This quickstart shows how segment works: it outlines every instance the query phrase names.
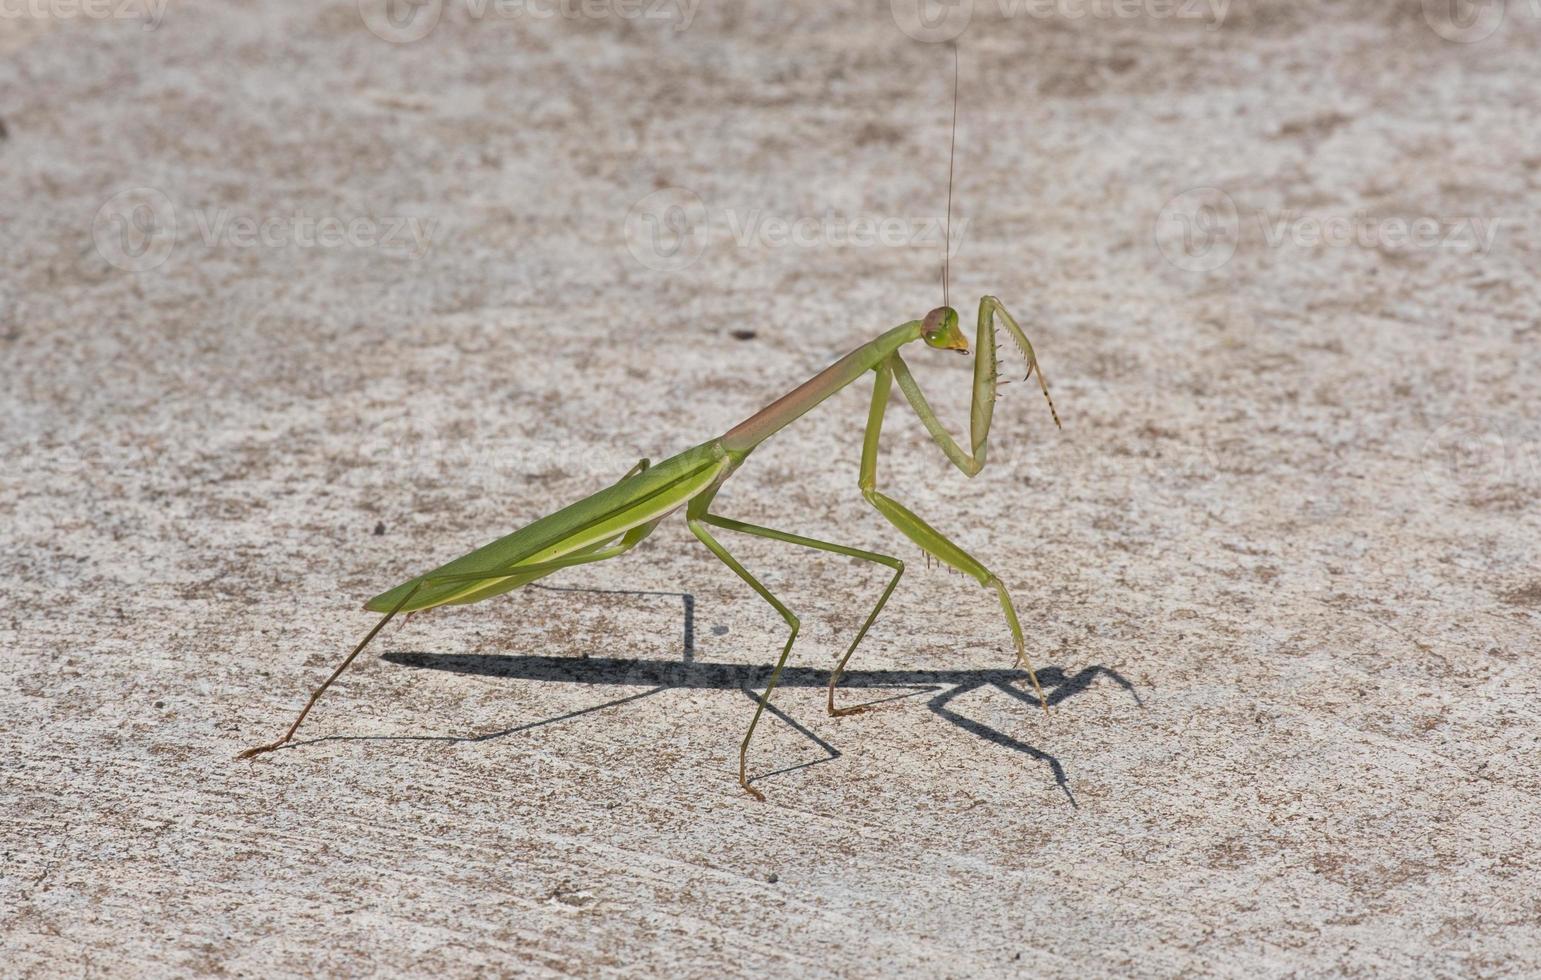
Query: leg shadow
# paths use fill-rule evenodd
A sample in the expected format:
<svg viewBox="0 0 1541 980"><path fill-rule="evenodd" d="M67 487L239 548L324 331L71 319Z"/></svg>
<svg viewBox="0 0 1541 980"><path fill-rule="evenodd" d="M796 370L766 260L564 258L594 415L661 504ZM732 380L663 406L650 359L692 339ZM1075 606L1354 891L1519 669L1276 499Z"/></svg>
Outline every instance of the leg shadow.
<svg viewBox="0 0 1541 980"><path fill-rule="evenodd" d="M570 656L437 654L424 652L388 652L379 659L403 666L471 675L542 682L643 687L647 689L552 717L474 735L327 736L290 743L290 747L332 741L390 741L485 742L544 727L677 689L737 690L758 703L754 688L767 682L771 667L696 661L694 595L681 592L588 588L532 584L526 587L553 592L578 592L679 598L683 605L682 658L676 661ZM948 706L958 697L989 685L1037 710L1038 700L1021 689L1030 682L1027 671L1014 668L981 670L849 670L842 676L841 689L912 689L907 693L877 698L868 705L936 692L926 705L931 712L956 727L986 741L1022 753L1045 765L1072 806L1078 807L1063 766L1053 755L964 715ZM1114 669L1095 664L1068 677L1060 667L1048 666L1037 672L1048 703L1054 706L1089 689L1099 677L1107 677L1127 692L1141 708L1143 704L1133 685ZM834 761L842 755L838 749L772 703L766 710L816 745L826 756L757 776L756 780ZM787 665L777 687L826 687L832 671Z"/></svg>
<svg viewBox="0 0 1541 980"><path fill-rule="evenodd" d="M415 668L528 681L593 685L647 686L646 691L553 718L467 739L454 736L380 736L393 739L457 741L490 739L550 724L669 690L737 690L757 701L752 689L766 683L770 667L702 661L656 661L619 658L525 655L440 654L420 652L387 652L381 660ZM1022 753L1047 766L1056 783L1072 805L1078 807L1063 764L1053 755L964 715L948 706L957 697L990 685L1024 704L1026 710L1037 711L1038 700L1022 688L1030 683L1027 671L1012 668L979 670L849 670L843 675L841 688L862 689L912 688L915 692L878 699L882 701L938 691L927 704L929 710L952 725L990 743ZM1099 677L1107 677L1142 704L1132 684L1114 669L1095 664L1069 676L1059 667L1047 666L1037 672L1049 705L1057 705L1088 690ZM772 703L766 710L818 745L828 757L764 774L757 779L838 759L841 752ZM790 665L785 668L777 688L824 688L828 685L830 670Z"/></svg>
<svg viewBox="0 0 1541 980"><path fill-rule="evenodd" d="M842 753L836 748L780 709L772 702L766 706L766 712L780 720L815 744L826 753L826 757L761 774L751 778L751 782L790 772L796 771L832 761L840 757ZM760 695L747 686L739 689L754 703L758 706Z"/></svg>
<svg viewBox="0 0 1541 980"><path fill-rule="evenodd" d="M927 706L935 714L959 728L994 744L1021 752L1048 766L1056 783L1074 808L1078 808L1078 803L1069 787L1067 775L1060 761L1052 755L948 708L948 704L957 697L974 691L988 684L1030 705L1035 709L1041 707L1036 698L1006 683L997 681L979 681L960 684L948 690L943 691L929 701ZM1046 683L1044 671L1040 673L1040 681Z"/></svg>

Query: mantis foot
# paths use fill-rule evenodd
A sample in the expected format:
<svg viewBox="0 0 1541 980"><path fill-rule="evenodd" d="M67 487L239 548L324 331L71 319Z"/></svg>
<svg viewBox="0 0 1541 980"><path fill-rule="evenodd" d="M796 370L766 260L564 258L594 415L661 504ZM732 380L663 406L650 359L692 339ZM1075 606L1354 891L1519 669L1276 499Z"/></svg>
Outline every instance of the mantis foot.
<svg viewBox="0 0 1541 980"><path fill-rule="evenodd" d="M742 788L758 802L765 802L766 798L761 792L749 785L747 777L747 770L746 749L741 747L739 781Z"/></svg>
<svg viewBox="0 0 1541 980"><path fill-rule="evenodd" d="M846 707L836 707L831 703L828 707L828 714L832 717L843 717L858 714L872 709L872 705L865 704Z"/></svg>
<svg viewBox="0 0 1541 980"><path fill-rule="evenodd" d="M284 739L245 750L238 754L235 758L239 760L251 759L258 755L273 751L281 747L288 739Z"/></svg>

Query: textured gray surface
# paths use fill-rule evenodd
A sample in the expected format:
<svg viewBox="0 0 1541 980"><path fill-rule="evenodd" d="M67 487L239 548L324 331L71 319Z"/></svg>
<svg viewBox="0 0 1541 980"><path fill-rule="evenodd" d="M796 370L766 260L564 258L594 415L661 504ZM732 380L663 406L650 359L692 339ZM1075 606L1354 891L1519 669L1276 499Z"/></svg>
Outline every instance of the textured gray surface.
<svg viewBox="0 0 1541 980"><path fill-rule="evenodd" d="M376 591L730 425L854 344L936 305L936 245L842 246L836 235L852 218L898 219L902 238L941 212L951 65L945 48L908 39L884 3L855 12L704 4L687 18L627 20L614 6L567 19L452 3L429 36L406 46L374 37L351 2L175 5L155 24L85 18L0 21L0 342L4 351L0 671L0 956L5 974L757 971L846 974L1513 973L1541 971L1536 694L1538 419L1537 203L1541 196L1535 11L1518 3L1490 36L1430 19L1418 3L1228 7L1222 21L975 14L964 36L954 297L970 319L979 293L996 293L1030 325L1067 426L1057 435L1032 387L1005 388L989 468L972 483L950 469L909 414L891 415L881 472L889 488L996 568L1014 591L1058 706L1050 721L1020 699L998 610L969 580L932 570L864 504L855 486L865 383L766 446L720 498L724 513L899 553L913 569L855 662L852 697L896 697L864 716L825 718L819 681L883 582L872 569L748 540L732 544L806 622L790 686L752 754L768 804L753 804L733 782L736 746L781 622L673 521L626 559L563 574L543 589L394 626L313 714L300 747L237 765L236 751L273 735L370 620L357 605ZM647 251L648 194L687 188L708 219L680 254ZM917 352L917 371L958 431L968 364ZM803 241L778 244L777 227L805 218ZM1422 218L1439 241L1397 243Z"/></svg>

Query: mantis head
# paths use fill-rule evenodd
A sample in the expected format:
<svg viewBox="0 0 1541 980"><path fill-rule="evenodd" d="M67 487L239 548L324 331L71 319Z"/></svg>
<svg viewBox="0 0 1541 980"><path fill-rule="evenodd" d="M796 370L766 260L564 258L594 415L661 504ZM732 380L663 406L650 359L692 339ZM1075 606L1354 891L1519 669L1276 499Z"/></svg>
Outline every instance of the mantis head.
<svg viewBox="0 0 1541 980"><path fill-rule="evenodd" d="M948 305L929 311L922 323L924 341L931 347L939 349L952 350L967 354L968 350L967 341L959 326L959 318L957 312Z"/></svg>

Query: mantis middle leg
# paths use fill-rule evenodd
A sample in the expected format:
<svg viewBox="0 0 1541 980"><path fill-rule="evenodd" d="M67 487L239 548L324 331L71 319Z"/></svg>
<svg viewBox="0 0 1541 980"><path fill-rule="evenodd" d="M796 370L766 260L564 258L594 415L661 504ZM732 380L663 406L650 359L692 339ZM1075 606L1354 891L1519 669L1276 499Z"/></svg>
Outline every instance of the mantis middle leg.
<svg viewBox="0 0 1541 980"><path fill-rule="evenodd" d="M834 691L852 654L868 632L893 592L904 571L904 564L900 559L890 556L803 536L706 513L700 518L703 523L737 532L865 560L891 568L894 573L862 626L833 670L827 688L827 711L832 716L841 716L862 711L864 706L837 709L834 703Z"/></svg>
<svg viewBox="0 0 1541 980"><path fill-rule="evenodd" d="M749 785L747 778L747 750L759 720L765 710L786 663L800 627L800 621L785 605L738 562L707 529L707 525L866 560L893 568L894 574L861 628L834 670L828 688L828 712L836 716L855 712L861 708L837 709L834 705L834 688L849 658L865 636L891 595L904 571L903 562L893 557L747 523L707 513L716 490L711 490L692 501L687 508L687 521L692 531L705 545L780 613L789 625L791 632L758 704L740 747L740 782L742 787L758 800L764 801L764 795Z"/></svg>
<svg viewBox="0 0 1541 980"><path fill-rule="evenodd" d="M707 509L715 495L713 487L691 501L687 507L687 522L691 531L720 560L748 584L783 617L790 629L789 636L758 704L751 723L740 746L740 768L739 779L741 787L757 800L764 802L764 795L749 785L747 778L747 750L756 726L780 677L800 628L800 621L796 615L737 561L715 538L707 528Z"/></svg>

